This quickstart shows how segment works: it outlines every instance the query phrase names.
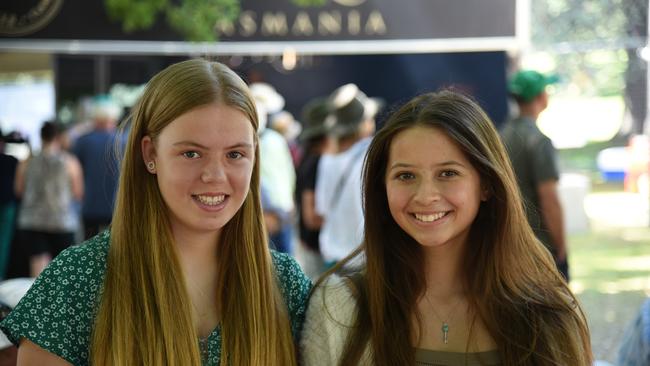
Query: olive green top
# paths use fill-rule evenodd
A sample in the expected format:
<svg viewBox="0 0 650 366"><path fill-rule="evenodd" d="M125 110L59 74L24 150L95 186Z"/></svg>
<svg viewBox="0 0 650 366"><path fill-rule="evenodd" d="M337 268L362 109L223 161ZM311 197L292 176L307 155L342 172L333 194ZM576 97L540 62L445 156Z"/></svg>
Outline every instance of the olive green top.
<svg viewBox="0 0 650 366"><path fill-rule="evenodd" d="M471 366L496 366L500 365L500 359L498 351L491 351L472 353L445 352L422 349L416 349L416 366L452 366L456 365Z"/></svg>

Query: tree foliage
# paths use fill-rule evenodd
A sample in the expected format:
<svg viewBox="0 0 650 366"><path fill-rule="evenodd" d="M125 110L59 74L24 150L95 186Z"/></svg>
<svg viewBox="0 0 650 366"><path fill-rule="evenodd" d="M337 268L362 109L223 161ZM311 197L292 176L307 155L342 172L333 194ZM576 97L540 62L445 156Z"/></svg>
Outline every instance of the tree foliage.
<svg viewBox="0 0 650 366"><path fill-rule="evenodd" d="M224 22L233 22L241 12L240 0L104 0L107 13L111 19L121 22L123 30L128 33L140 30L150 29L160 16L165 16L167 22L170 27L180 33L187 41L216 41L217 34L214 30L215 25ZM301 7L316 7L325 5L327 0L290 0L295 5Z"/></svg>
<svg viewBox="0 0 650 366"><path fill-rule="evenodd" d="M216 41L216 33L213 29L215 24L225 21L234 21L240 12L240 0L182 0L178 1L162 0L104 0L109 17L114 20L121 21L123 30L127 32L149 29L163 15L171 28L179 32L187 41Z"/></svg>
<svg viewBox="0 0 650 366"><path fill-rule="evenodd" d="M550 45L561 42L577 42L610 41L623 37L625 33L626 14L623 7L630 6L635 0L532 0L532 36L535 43L541 45Z"/></svg>
<svg viewBox="0 0 650 366"><path fill-rule="evenodd" d="M636 49L645 46L647 13L647 0L532 0L531 34L533 47L537 51L547 52L554 60L556 71L566 80L570 80L572 85L578 88L582 94L601 95L620 95L625 88L625 74L631 57L635 57Z"/></svg>
<svg viewBox="0 0 650 366"><path fill-rule="evenodd" d="M291 0L292 3L298 6L303 7L312 7L323 6L328 1L326 0Z"/></svg>

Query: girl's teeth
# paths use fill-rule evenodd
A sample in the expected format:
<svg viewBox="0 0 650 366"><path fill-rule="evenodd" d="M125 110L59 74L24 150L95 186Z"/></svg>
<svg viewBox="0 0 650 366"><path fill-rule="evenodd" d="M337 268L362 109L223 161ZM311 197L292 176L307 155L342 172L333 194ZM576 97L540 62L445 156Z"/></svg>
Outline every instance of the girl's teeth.
<svg viewBox="0 0 650 366"><path fill-rule="evenodd" d="M432 222L437 220L441 218L446 215L446 212L442 212L438 213L429 215L415 214L415 218L420 221L427 222Z"/></svg>
<svg viewBox="0 0 650 366"><path fill-rule="evenodd" d="M209 196L197 195L196 197L201 203L212 206L217 205L223 202L225 198L225 195L213 196Z"/></svg>

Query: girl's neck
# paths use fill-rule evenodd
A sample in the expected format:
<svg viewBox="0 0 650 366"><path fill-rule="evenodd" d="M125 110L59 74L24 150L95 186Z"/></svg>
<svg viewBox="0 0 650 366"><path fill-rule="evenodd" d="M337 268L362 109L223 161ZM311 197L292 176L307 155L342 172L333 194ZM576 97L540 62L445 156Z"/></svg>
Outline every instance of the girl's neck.
<svg viewBox="0 0 650 366"><path fill-rule="evenodd" d="M216 270L217 258L217 249L219 240L220 232L210 232L202 234L172 229L177 251L181 265L186 274L192 273L201 268L205 269Z"/></svg>
<svg viewBox="0 0 650 366"><path fill-rule="evenodd" d="M463 249L461 245L455 244L450 244L441 247L425 249L425 261L424 266L426 285L425 291L428 293L431 299L446 299L451 302L460 297L464 297L465 290L462 263Z"/></svg>
<svg viewBox="0 0 650 366"><path fill-rule="evenodd" d="M206 338L212 332L219 322L217 280L218 274L217 251L219 234L205 235L180 235L176 231L174 236L180 265L184 276L187 292L192 303L195 326L200 337Z"/></svg>
<svg viewBox="0 0 650 366"><path fill-rule="evenodd" d="M177 247L181 252L186 250L191 252L200 251L215 251L222 230L206 231L201 232L187 228L181 225L174 225L172 222L171 232L172 230L172 235Z"/></svg>

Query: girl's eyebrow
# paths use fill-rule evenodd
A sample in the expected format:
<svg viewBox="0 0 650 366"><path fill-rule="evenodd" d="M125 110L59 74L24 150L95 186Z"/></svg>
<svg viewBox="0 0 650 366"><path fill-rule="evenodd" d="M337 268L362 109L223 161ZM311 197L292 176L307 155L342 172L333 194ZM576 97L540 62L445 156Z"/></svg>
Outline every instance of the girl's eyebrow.
<svg viewBox="0 0 650 366"><path fill-rule="evenodd" d="M178 146L195 147L203 149L207 149L207 147L198 143L191 141L187 141L183 140L185 141L180 141L173 144L173 146Z"/></svg>
<svg viewBox="0 0 650 366"><path fill-rule="evenodd" d="M453 160L449 160L435 165L437 167L443 167L454 166L465 167L465 165L459 162ZM412 164L404 163L400 162L396 162L389 168L389 172L391 170L402 168L411 168L415 166Z"/></svg>
<svg viewBox="0 0 650 366"><path fill-rule="evenodd" d="M253 145L247 142L241 142L237 143L226 148L229 149L241 148L252 149L253 147Z"/></svg>
<svg viewBox="0 0 650 366"><path fill-rule="evenodd" d="M173 144L173 146L192 147L208 150L210 148L208 147L193 141L187 141L183 140L185 141L180 141ZM243 148L249 148L249 149L253 147L253 145L247 142L239 142L227 147L226 149Z"/></svg>
<svg viewBox="0 0 650 366"><path fill-rule="evenodd" d="M389 172L391 170L402 168L409 168L413 167L413 165L405 163L396 162L389 168Z"/></svg>

